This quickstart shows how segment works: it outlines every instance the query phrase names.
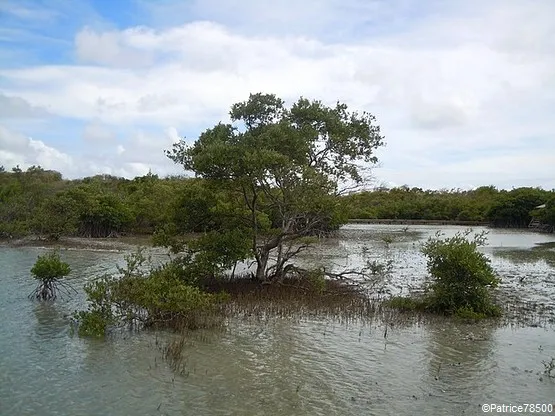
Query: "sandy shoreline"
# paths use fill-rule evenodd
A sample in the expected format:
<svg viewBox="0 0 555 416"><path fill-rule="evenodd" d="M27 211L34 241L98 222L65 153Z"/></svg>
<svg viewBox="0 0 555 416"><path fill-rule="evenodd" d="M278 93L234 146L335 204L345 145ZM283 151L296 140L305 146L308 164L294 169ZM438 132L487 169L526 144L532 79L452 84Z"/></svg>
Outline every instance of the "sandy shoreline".
<svg viewBox="0 0 555 416"><path fill-rule="evenodd" d="M49 241L32 236L19 239L7 240L0 240L0 247L36 247L65 249L82 250L109 251L125 251L140 246L152 247L151 235L139 235L137 236L127 236L115 238L94 238L72 237L63 237L56 241Z"/></svg>

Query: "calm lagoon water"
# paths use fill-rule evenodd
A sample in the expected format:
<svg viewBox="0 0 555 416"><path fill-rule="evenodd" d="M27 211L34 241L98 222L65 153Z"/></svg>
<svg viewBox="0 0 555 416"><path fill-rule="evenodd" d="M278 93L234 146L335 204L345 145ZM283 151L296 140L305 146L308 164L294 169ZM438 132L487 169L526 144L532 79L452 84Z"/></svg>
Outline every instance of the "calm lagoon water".
<svg viewBox="0 0 555 416"><path fill-rule="evenodd" d="M481 414L481 403L555 403L555 382L542 375L545 362L555 356L555 329L549 321L553 316L555 297L555 265L552 260L554 236L517 231L491 230L486 251L503 282L500 291L520 301L542 304L544 318L540 326L497 326L489 324L471 325L444 321L390 327L384 339L385 323L351 324L306 319L292 320L277 318L260 321L230 320L224 330L199 332L190 336L184 351L184 373L174 373L163 360L160 347L170 335L162 333L119 334L102 341L83 339L71 335L67 315L84 304L82 291L71 299L50 304L40 304L26 299L35 286L28 272L43 248L0 248L0 415L397 415L429 414L434 415ZM302 257L301 262L339 268L357 267L369 260L384 262L391 260L392 268L379 288L384 296L417 288L425 277L425 261L418 251L419 244L440 228L425 226L411 226L407 231L395 226L349 225L341 230L337 238L326 240ZM122 262L123 253L64 249L61 256L72 265L71 284L77 288ZM462 229L457 227L441 227L442 231L451 234Z"/></svg>

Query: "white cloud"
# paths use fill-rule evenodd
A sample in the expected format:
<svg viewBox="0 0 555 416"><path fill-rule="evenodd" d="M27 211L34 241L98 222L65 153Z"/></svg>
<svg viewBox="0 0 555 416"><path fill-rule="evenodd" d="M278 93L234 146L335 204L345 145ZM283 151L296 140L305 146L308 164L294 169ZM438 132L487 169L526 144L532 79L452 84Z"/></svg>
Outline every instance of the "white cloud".
<svg viewBox="0 0 555 416"><path fill-rule="evenodd" d="M172 145L173 144L178 143L182 138L179 134L177 129L174 127L168 127L165 131L165 133Z"/></svg>
<svg viewBox="0 0 555 416"><path fill-rule="evenodd" d="M134 49L127 38L132 38L136 30L130 30L121 32L113 31L98 33L87 27L86 27L77 34L75 39L76 55L82 62L112 66L131 67L148 65L151 61L151 56L144 51Z"/></svg>
<svg viewBox="0 0 555 416"><path fill-rule="evenodd" d="M165 156L164 150L170 148L178 136L177 129L170 127L165 130L155 129L148 131L136 129L125 132L125 140L115 146L96 147L93 151L81 156L84 165L83 170L87 176L103 173L130 178L147 174L149 170L162 176L172 174L183 174L183 169L172 162ZM80 175L76 172L74 176Z"/></svg>
<svg viewBox="0 0 555 416"><path fill-rule="evenodd" d="M83 131L83 138L85 141L96 142L110 142L116 139L116 135L110 128L99 121L93 120L85 125Z"/></svg>
<svg viewBox="0 0 555 416"><path fill-rule="evenodd" d="M72 168L72 158L68 155L61 152L56 149L46 145L42 141L29 138L28 144L31 153L25 156L32 157L36 162L36 164L52 169L61 170Z"/></svg>
<svg viewBox="0 0 555 416"><path fill-rule="evenodd" d="M152 131L148 132L139 129L129 134L124 146L122 145L118 146L117 151L122 161L132 163L138 163L146 165L150 164L153 168L158 167L167 166L172 164L165 155L164 150L170 149L172 144L176 142L178 138L178 134L176 129L171 127L163 131Z"/></svg>
<svg viewBox="0 0 555 416"><path fill-rule="evenodd" d="M3 0L0 4L0 12L5 13L11 15L20 19L31 20L47 20L53 18L58 14L54 10L41 7L37 7L37 4L28 5L24 5L21 0L16 2L15 1Z"/></svg>
<svg viewBox="0 0 555 416"><path fill-rule="evenodd" d="M396 29L410 19L410 15L423 9L420 1L394 0L305 0L301 2L294 0L244 0L233 2L218 0L193 0L185 2L178 0L163 0L155 2L147 0L136 0L136 3L142 6L146 21L157 27L177 26L189 21L210 21L225 25L242 34L249 35L303 35L339 39L348 38L361 33L361 28L385 30ZM435 0L427 0L426 4L439 3Z"/></svg>
<svg viewBox="0 0 555 416"><path fill-rule="evenodd" d="M34 106L24 99L16 96L9 96L5 95L0 92L0 119L15 119L38 118L50 116L47 110L41 107Z"/></svg>
<svg viewBox="0 0 555 416"><path fill-rule="evenodd" d="M0 165L8 169L19 165L23 170L33 165L39 165L46 169L51 169L59 171L66 177L73 178L106 174L130 178L137 176L145 175L149 170L162 176L170 174L182 174L184 170L170 162L163 153L163 149L169 148L174 141L176 130L171 128L164 132L146 134L140 130L131 135L127 148L120 144L114 149L104 152L100 147L96 147L94 153L73 155L68 154L39 140L27 137L0 124Z"/></svg>
<svg viewBox="0 0 555 416"><path fill-rule="evenodd" d="M554 107L555 84L555 2L544 0L529 2L511 0L434 2L388 1L337 0L297 2L274 2L246 0L237 4L208 0L188 2L143 3L146 9L159 20L162 14L180 19L180 24L167 27L138 27L102 31L87 27L75 35L75 52L81 64L58 66L50 65L0 71L2 89L11 96L48 109L54 115L85 121L84 137L108 138L115 127L126 129L129 139L111 148L122 157L114 160L114 167L122 163L165 165L162 151L178 139L177 130L195 133L226 118L230 104L247 98L250 92L273 92L290 101L302 95L332 104L338 99L377 115L389 146L381 152L384 180L418 186L417 180L435 184L438 166L444 166L454 153L466 159L465 168L446 170L440 181L472 183L460 175L475 178L470 165L486 166L475 152L498 151L492 162L504 164L490 168L491 177L481 176L484 183L506 180L507 149L526 149L535 138L544 138L539 154L553 152L555 145L544 140L555 131ZM543 172L555 172L547 159L523 151L527 173L547 187L555 185ZM155 128L168 133L154 136L149 132ZM421 176L411 173L411 165L421 169ZM142 169L143 165L129 165L129 171ZM197 21L183 23L184 14ZM405 180L394 172L404 173ZM425 8L434 7L435 14Z"/></svg>
<svg viewBox="0 0 555 416"><path fill-rule="evenodd" d="M64 172L70 171L74 169L72 157L54 148L47 145L41 141L26 137L5 127L0 124L0 165L7 167L13 167L17 165L24 168L34 165L40 165L47 169L52 169Z"/></svg>
<svg viewBox="0 0 555 416"><path fill-rule="evenodd" d="M434 103L426 102L421 99L413 99L411 106L411 119L415 128L430 129L440 129L448 127L456 127L465 124L471 116L472 110L471 105L467 105L457 97L453 97L452 102Z"/></svg>
<svg viewBox="0 0 555 416"><path fill-rule="evenodd" d="M469 189L484 185L493 184L501 188L510 189L514 187L527 186L535 187L542 183L546 189L555 189L555 183L553 179L553 166L555 166L555 155L547 153L531 148L530 149L498 156L494 155L480 156L473 157L472 160L464 160L460 161L446 160L432 166L420 165L416 163L406 167L401 166L395 169L377 169L376 175L379 177L384 176L389 179L389 185L394 184L398 185L407 184L420 187L437 189L446 188L452 188ZM444 180L449 177L449 181Z"/></svg>
<svg viewBox="0 0 555 416"><path fill-rule="evenodd" d="M76 36L76 51L93 63L126 68L101 68L77 66L55 67L38 67L27 70L2 71L8 79L33 84L36 88L20 91L31 101L51 106L60 115L87 119L96 117L111 123L142 121L183 125L198 120L202 122L225 113L232 102L244 98L252 91L272 91L291 99L303 94L331 101L341 98L360 107L395 108L395 113L405 112L414 116L417 126L422 118L419 114L429 105L435 114L443 106L449 108L430 118L445 117L450 122L472 121L472 116L491 99L507 99L522 91L539 90L553 80L555 56L541 60L515 60L515 56L498 50L499 36L487 41L498 28L467 28L473 32L482 32L485 43L464 42L464 35L458 46L446 48L441 47L443 33L426 29L421 36L427 38L426 45L440 45L436 47L414 45L409 42L411 36L384 38L390 42L369 41L347 44L329 44L303 37L251 37L232 33L224 27L210 22L196 22L159 31L144 27L99 33L87 28ZM527 37L531 49L547 42L539 31L537 37ZM148 68L135 68L138 61L130 55L141 55L140 66L154 56L156 64ZM53 89L61 90L57 98L51 95ZM507 39L511 39L512 27L507 27Z"/></svg>

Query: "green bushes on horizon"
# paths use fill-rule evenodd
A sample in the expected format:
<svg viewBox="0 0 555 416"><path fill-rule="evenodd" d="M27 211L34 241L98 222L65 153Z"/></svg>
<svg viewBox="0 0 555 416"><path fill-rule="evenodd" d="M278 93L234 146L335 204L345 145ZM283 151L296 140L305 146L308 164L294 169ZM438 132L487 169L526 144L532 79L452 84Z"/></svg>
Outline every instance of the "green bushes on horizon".
<svg viewBox="0 0 555 416"><path fill-rule="evenodd" d="M483 186L472 190L425 190L418 188L399 187L390 189L380 188L370 191L366 191L345 196L342 200L344 208L350 218L373 219L441 220L488 222L497 227L526 227L530 223L535 207L555 198L555 190L549 191L538 188L525 187L509 190L499 190L492 186Z"/></svg>
<svg viewBox="0 0 555 416"><path fill-rule="evenodd" d="M61 173L33 166L25 171L14 167L11 171L0 170L0 238L19 238L32 234L45 239L56 240L63 236L104 237L132 233L151 233L162 227L173 227L179 232L206 232L217 229L228 219L221 211L225 207L226 193L216 192L204 179L179 177L160 178L156 175L149 174L131 179L102 175L73 180L62 179ZM483 186L473 190L427 190L403 187L389 189L379 188L337 198L340 208L333 212L342 218L331 218L326 229L334 229L348 218L366 218L485 221L499 227L526 227L533 217L555 227L555 190L549 191L538 188L518 188L510 190L499 190L492 186ZM275 228L279 224L275 212L271 210L266 213ZM533 210L544 202L548 206L542 210Z"/></svg>

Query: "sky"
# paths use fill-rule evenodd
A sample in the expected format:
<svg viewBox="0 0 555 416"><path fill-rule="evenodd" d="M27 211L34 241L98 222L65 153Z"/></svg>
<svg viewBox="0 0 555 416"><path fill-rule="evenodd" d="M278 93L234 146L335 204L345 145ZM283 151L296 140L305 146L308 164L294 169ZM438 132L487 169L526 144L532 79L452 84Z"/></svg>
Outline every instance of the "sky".
<svg viewBox="0 0 555 416"><path fill-rule="evenodd" d="M6 168L36 165L59 171L67 178L107 174L131 178L151 171L162 176L184 172L163 154L181 137L192 142L205 130L227 119L230 106L257 92L274 93L290 104L301 96L333 105L339 100L354 110L375 114L387 144L377 152L380 161L373 174L375 186L407 186L435 189L470 189L487 184L506 189L523 186L555 189L555 1L551 0L79 0L0 0L0 164Z"/></svg>

